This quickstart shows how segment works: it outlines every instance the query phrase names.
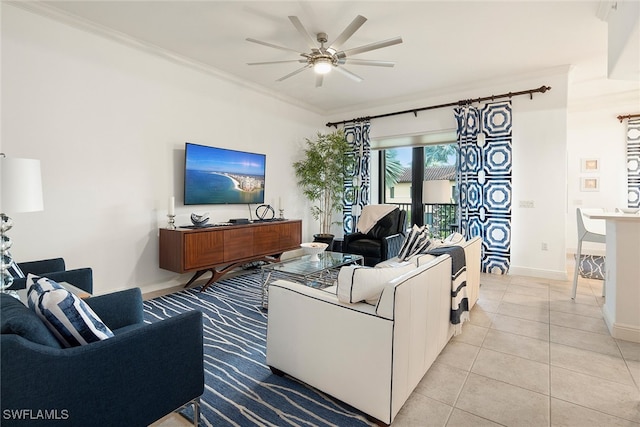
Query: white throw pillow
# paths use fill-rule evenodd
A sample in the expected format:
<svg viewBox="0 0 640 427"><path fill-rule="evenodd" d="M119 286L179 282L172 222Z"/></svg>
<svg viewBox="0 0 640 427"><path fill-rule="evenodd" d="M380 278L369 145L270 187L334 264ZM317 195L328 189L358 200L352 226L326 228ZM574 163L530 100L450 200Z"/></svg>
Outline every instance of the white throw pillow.
<svg viewBox="0 0 640 427"><path fill-rule="evenodd" d="M362 266L345 266L341 268L338 277L337 297L340 302L347 303L355 303L365 301L370 304L376 304L386 283L416 268L411 262L403 266L387 268L377 268Z"/></svg>

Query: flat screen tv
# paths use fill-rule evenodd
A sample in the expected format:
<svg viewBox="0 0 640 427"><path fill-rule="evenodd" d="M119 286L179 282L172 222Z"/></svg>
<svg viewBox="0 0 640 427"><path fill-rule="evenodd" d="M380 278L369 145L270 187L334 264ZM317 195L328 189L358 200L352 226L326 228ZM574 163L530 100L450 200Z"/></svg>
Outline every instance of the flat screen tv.
<svg viewBox="0 0 640 427"><path fill-rule="evenodd" d="M186 142L185 147L184 192L184 205L221 204L249 204L264 203L264 194L266 155L207 146L195 144Z"/></svg>

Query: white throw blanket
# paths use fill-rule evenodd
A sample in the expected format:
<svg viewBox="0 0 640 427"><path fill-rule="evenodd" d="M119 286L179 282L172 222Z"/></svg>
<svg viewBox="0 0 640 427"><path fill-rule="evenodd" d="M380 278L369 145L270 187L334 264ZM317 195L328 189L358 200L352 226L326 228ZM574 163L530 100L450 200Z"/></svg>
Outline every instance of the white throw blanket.
<svg viewBox="0 0 640 427"><path fill-rule="evenodd" d="M363 207L362 212L358 221L357 226L357 230L364 234L370 231L377 222L386 215L398 207L394 205L379 204L381 205L368 205Z"/></svg>

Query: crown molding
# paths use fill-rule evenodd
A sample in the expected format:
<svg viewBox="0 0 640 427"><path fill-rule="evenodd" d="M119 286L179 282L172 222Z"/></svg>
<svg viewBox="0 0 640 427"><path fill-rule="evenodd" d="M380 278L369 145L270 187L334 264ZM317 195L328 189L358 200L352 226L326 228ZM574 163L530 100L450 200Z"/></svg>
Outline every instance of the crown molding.
<svg viewBox="0 0 640 427"><path fill-rule="evenodd" d="M2 1L2 5L10 5L29 12L45 17L88 33L114 41L120 44L164 59L175 64L187 67L250 90L317 114L323 115L327 112L314 106L263 87L220 70L207 64L191 59L150 43L145 42L118 31L58 9L41 0L33 1Z"/></svg>

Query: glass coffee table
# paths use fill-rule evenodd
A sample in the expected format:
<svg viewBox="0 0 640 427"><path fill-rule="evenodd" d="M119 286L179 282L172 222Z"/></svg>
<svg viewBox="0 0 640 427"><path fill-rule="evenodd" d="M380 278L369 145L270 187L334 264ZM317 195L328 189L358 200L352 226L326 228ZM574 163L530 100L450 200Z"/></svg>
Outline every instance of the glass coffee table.
<svg viewBox="0 0 640 427"><path fill-rule="evenodd" d="M335 283L340 267L353 264L364 265L364 258L360 255L331 252L326 251L318 255L319 261L314 261L310 260L311 255L306 255L275 263L268 264L261 267L262 271L262 308L268 308L268 286L271 281L277 279L285 279L295 281L310 287L323 288L333 285Z"/></svg>

